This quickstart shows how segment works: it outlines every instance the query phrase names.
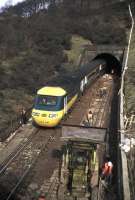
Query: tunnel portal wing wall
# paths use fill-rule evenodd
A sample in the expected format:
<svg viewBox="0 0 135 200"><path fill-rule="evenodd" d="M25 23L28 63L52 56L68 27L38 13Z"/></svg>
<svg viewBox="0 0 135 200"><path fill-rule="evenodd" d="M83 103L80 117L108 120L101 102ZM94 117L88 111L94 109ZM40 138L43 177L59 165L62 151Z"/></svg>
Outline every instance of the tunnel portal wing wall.
<svg viewBox="0 0 135 200"><path fill-rule="evenodd" d="M90 45L85 45L84 48L84 52L83 52L80 64L80 65L84 66L82 65L89 63L91 60L96 59L103 59L105 60L107 65L106 72L107 73L112 73L112 71L118 75L120 77L122 73L122 64L126 48L127 47L122 46L106 45L96 45L98 46Z"/></svg>
<svg viewBox="0 0 135 200"><path fill-rule="evenodd" d="M118 60L118 61L122 62L123 56L125 50L125 46L118 46L114 45L116 46L110 45L98 45L96 46L92 45L89 45L85 46L85 58L86 56L89 61L93 59L98 55L105 53L110 54L117 58Z"/></svg>

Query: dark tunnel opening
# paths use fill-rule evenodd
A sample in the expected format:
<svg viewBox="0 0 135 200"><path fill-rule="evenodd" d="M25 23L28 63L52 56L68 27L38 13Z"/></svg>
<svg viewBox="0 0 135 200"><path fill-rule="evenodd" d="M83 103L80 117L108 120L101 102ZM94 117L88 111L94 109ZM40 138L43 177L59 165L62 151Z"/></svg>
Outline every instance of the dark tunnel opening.
<svg viewBox="0 0 135 200"><path fill-rule="evenodd" d="M120 61L114 56L111 54L107 53L103 53L98 55L93 59L103 59L107 62L107 66L106 73L112 73L112 71L119 76L121 76L122 68L122 63L121 65L122 60Z"/></svg>

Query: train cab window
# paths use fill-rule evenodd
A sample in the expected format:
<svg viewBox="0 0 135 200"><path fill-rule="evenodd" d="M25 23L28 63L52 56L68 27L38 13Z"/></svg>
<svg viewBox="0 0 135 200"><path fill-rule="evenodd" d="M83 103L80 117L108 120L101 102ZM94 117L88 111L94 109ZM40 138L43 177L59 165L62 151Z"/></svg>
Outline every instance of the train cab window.
<svg viewBox="0 0 135 200"><path fill-rule="evenodd" d="M49 105L53 106L57 104L57 97L53 96L38 96L37 98L37 102L35 102L39 105L44 106L49 106Z"/></svg>
<svg viewBox="0 0 135 200"><path fill-rule="evenodd" d="M64 101L63 103L64 99L63 101L64 97L62 96L53 96L41 95L37 95L36 99L35 100L35 109L42 110L53 111L57 111L62 109L64 105Z"/></svg>

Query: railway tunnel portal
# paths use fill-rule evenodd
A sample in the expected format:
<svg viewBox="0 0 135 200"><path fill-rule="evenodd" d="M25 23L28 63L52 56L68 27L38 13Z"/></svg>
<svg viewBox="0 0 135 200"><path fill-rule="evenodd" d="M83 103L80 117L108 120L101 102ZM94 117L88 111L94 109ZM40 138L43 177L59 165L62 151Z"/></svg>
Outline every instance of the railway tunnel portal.
<svg viewBox="0 0 135 200"><path fill-rule="evenodd" d="M107 65L106 73L110 73L109 74L113 72L114 73L118 75L119 76L121 76L122 66L121 62L113 55L108 53L104 53L97 55L95 59L99 58L102 59L106 60L107 64Z"/></svg>
<svg viewBox="0 0 135 200"><path fill-rule="evenodd" d="M83 60L87 60L87 62L91 61L92 60L98 59L102 59L106 60L107 64L107 73L111 73L113 71L119 76L121 76L122 70L122 66L124 62L124 57L126 50L125 46L102 45L97 45L99 46L90 45L92 46L85 46L85 50L84 55L85 59Z"/></svg>

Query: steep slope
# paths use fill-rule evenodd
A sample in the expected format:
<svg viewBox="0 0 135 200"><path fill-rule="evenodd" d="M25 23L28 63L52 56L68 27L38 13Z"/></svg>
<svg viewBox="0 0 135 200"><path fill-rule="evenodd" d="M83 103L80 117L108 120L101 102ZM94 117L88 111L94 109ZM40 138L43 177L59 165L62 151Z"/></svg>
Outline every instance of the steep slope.
<svg viewBox="0 0 135 200"><path fill-rule="evenodd" d="M27 108L31 106L33 101L33 98L37 89L45 84L50 79L54 77L63 66L77 65L77 62L71 62L70 58L74 55L68 51L73 49L73 36L78 35L84 38L88 43L88 40L95 44L127 44L127 38L126 33L129 27L128 22L129 20L127 4L126 2L120 2L112 1L109 4L104 0L102 5L100 0L98 6L89 5L89 1L71 1L67 5L67 0L64 0L62 4L51 1L46 7L46 3L41 5L41 0L35 1L29 0L19 4L14 7L5 8L0 16L0 64L1 73L0 74L1 81L0 90L0 101L1 105L0 110L0 128L2 131L11 124L11 120L16 118L19 113L20 108L23 106ZM82 42L80 45L80 49L82 49ZM74 59L78 59L76 55ZM72 71L75 67L71 67Z"/></svg>

